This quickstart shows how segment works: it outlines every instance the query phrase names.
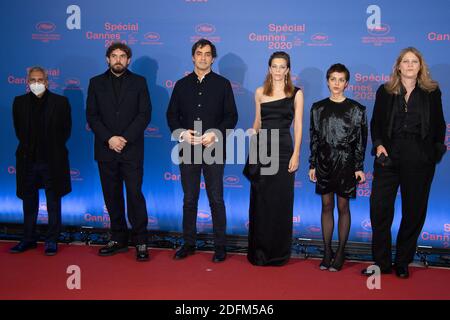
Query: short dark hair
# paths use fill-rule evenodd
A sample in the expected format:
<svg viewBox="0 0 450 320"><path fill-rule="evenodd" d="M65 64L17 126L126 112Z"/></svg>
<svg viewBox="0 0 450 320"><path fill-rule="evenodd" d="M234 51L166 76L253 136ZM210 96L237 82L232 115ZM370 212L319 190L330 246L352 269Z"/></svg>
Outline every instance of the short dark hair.
<svg viewBox="0 0 450 320"><path fill-rule="evenodd" d="M108 47L106 53L106 57L108 57L109 58L111 54L114 50L119 49L125 52L127 56L127 57L129 60L132 56L132 52L131 48L127 45L123 43L119 42L114 42Z"/></svg>
<svg viewBox="0 0 450 320"><path fill-rule="evenodd" d="M215 45L210 41L206 39L201 39L194 43L194 44L192 47L192 56L194 56L197 49L198 48L202 48L207 45L209 45L211 48L212 53L212 57L215 58L217 57L217 53Z"/></svg>
<svg viewBox="0 0 450 320"><path fill-rule="evenodd" d="M346 66L340 63L336 63L336 64L331 65L326 74L326 80L328 81L330 77L331 73L336 72L341 73L345 73L345 77L347 82L349 81L350 77L350 73Z"/></svg>

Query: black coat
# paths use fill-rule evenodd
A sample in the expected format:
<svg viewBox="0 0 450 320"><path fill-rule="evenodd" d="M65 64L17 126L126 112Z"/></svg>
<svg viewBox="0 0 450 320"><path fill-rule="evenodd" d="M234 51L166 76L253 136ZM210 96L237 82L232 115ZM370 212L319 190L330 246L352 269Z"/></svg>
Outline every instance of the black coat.
<svg viewBox="0 0 450 320"><path fill-rule="evenodd" d="M364 170L364 162L368 131L367 125L366 108L354 100L348 98L339 103L334 102L327 98L313 104L310 113L310 146L311 154L309 159L310 163L310 168L316 170L317 181L316 186L316 193L321 194L326 194L330 192L336 192L340 197L356 197L356 188L357 182L355 178L355 172Z"/></svg>
<svg viewBox="0 0 450 320"><path fill-rule="evenodd" d="M65 145L71 134L71 108L67 98L48 91L47 104L45 115L45 135L50 178L52 182L52 187L57 196L63 196L71 192L71 186L70 169L68 155L68 151ZM29 161L28 157L30 145L30 139L29 134L32 109L31 97L32 93L27 94L15 97L13 104L13 117L15 132L19 142L16 152L16 166L17 196L23 200L25 192L25 178L26 168Z"/></svg>
<svg viewBox="0 0 450 320"><path fill-rule="evenodd" d="M104 73L90 79L88 91L86 113L87 121L95 136L95 160L100 161L109 161L120 158L126 160L143 160L144 154L144 133L151 119L151 103L145 78L129 71L128 70L121 86L121 92L116 100L113 87L108 70ZM128 141L120 155L109 148L108 140L113 136L122 136Z"/></svg>
<svg viewBox="0 0 450 320"><path fill-rule="evenodd" d="M439 162L445 152L446 148L444 144L445 139L446 125L443 113L441 97L441 92L439 88L431 92L427 92L419 88L419 102L421 118L421 132L422 144L425 154L434 162ZM371 129L371 136L373 144L372 155L375 155L376 147L380 145L384 146L389 154L391 149L394 113L394 107L395 95L388 93L383 84L377 90L375 103L372 117L370 125Z"/></svg>

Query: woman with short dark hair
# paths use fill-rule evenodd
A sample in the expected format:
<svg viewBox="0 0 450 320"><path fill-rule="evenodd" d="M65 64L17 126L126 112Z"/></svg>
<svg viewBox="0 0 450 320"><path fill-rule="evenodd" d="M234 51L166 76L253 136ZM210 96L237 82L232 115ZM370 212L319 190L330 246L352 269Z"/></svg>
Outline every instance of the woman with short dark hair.
<svg viewBox="0 0 450 320"><path fill-rule="evenodd" d="M365 175L363 171L365 153L367 138L367 129L366 108L357 102L344 96L344 91L347 87L350 76L348 69L342 64L331 65L326 74L327 83L330 93L329 97L313 104L310 113L310 147L311 151L309 176L310 180L316 183L316 193L321 194L322 206L321 221L324 246L324 257L320 264L320 270L340 271L345 261L345 247L349 235L351 220L350 216L349 199L356 197L356 185L365 181ZM339 244L335 255L331 247L334 225L334 219L335 193L337 197L339 218L338 225Z"/></svg>

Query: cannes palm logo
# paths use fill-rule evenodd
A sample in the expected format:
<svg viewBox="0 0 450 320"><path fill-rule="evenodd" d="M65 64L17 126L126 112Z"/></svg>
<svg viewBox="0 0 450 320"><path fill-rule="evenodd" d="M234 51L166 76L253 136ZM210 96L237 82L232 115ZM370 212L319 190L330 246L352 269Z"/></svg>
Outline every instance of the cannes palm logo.
<svg viewBox="0 0 450 320"><path fill-rule="evenodd" d="M203 210L199 210L198 213L198 217L199 221L211 221L211 214L207 211Z"/></svg>
<svg viewBox="0 0 450 320"><path fill-rule="evenodd" d="M148 224L150 228L155 229L159 229L159 223L157 217L150 215L148 217Z"/></svg>
<svg viewBox="0 0 450 320"><path fill-rule="evenodd" d="M329 42L329 37L327 34L320 32L313 34L310 38L310 42L306 44L309 46L317 47L332 46L332 43Z"/></svg>
<svg viewBox="0 0 450 320"><path fill-rule="evenodd" d="M152 42L160 40L160 36L159 33L153 32L148 32L144 35L144 39L148 40L146 41L150 41Z"/></svg>
<svg viewBox="0 0 450 320"><path fill-rule="evenodd" d="M307 227L306 230L307 235L313 237L321 236L321 228L319 226L313 225L311 225Z"/></svg>
<svg viewBox="0 0 450 320"><path fill-rule="evenodd" d="M141 43L141 44L146 45L162 45L161 39L161 35L157 32L152 31L145 33L143 36L144 40Z"/></svg>
<svg viewBox="0 0 450 320"><path fill-rule="evenodd" d="M204 23L197 25L195 28L196 33L199 35L203 36L207 36L212 34L215 33L216 29L214 25L207 23Z"/></svg>
<svg viewBox="0 0 450 320"><path fill-rule="evenodd" d="M66 90L81 90L81 86L80 88L81 83L80 79L75 77L69 77L71 78L66 78L64 82L65 86L63 89Z"/></svg>
<svg viewBox="0 0 450 320"><path fill-rule="evenodd" d="M211 213L205 210L198 210L197 219L197 227L199 232L211 232L212 230L212 222Z"/></svg>
<svg viewBox="0 0 450 320"><path fill-rule="evenodd" d="M235 184L239 183L239 177L238 177L234 175L228 175L224 177L224 183L232 185Z"/></svg>
<svg viewBox="0 0 450 320"><path fill-rule="evenodd" d="M323 33L317 33L311 36L311 40L314 42L324 42L328 40L328 35L327 35Z"/></svg>
<svg viewBox="0 0 450 320"><path fill-rule="evenodd" d="M215 35L216 31L216 29L215 25L208 23L199 23L194 26L194 29L195 35L191 36L191 42L195 42L202 38L206 38L212 42L220 42L221 40L220 36Z"/></svg>
<svg viewBox="0 0 450 320"><path fill-rule="evenodd" d="M80 170L76 168L71 168L70 171L71 181L81 181L84 179L81 176Z"/></svg>
<svg viewBox="0 0 450 320"><path fill-rule="evenodd" d="M153 126L149 126L145 129L144 134L144 136L147 138L161 138L162 136L162 134L160 132L160 131L159 127Z"/></svg>
<svg viewBox="0 0 450 320"><path fill-rule="evenodd" d="M32 33L32 39L46 43L53 41L59 40L61 39L61 35L55 32L57 28L55 23L51 21L40 21L35 24L34 33Z"/></svg>
<svg viewBox="0 0 450 320"><path fill-rule="evenodd" d="M38 22L35 27L38 32L45 33L50 33L56 30L56 26L53 22L47 21L44 22Z"/></svg>
<svg viewBox="0 0 450 320"><path fill-rule="evenodd" d="M240 182L240 178L236 175L225 175L223 179L225 188L241 188L243 187L241 183Z"/></svg>

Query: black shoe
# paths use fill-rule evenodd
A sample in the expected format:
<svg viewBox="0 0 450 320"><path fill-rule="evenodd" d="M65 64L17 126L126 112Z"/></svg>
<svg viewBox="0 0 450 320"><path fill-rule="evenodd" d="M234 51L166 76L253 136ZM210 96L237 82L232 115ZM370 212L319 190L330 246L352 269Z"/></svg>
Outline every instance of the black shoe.
<svg viewBox="0 0 450 320"><path fill-rule="evenodd" d="M56 255L56 254L58 250L58 246L57 242L53 241L46 241L45 244L45 252L44 250L45 255L50 256Z"/></svg>
<svg viewBox="0 0 450 320"><path fill-rule="evenodd" d="M361 271L361 273L362 275L367 276L371 276L376 272L374 271L370 271L366 268ZM390 274L392 273L392 269L390 268L386 269L380 269L381 274Z"/></svg>
<svg viewBox="0 0 450 320"><path fill-rule="evenodd" d="M408 266L404 266L396 265L395 268L395 272L397 277L404 279L410 278L409 277L409 271Z"/></svg>
<svg viewBox="0 0 450 320"><path fill-rule="evenodd" d="M32 242L20 241L16 246L12 247L9 251L11 253L21 253L27 251L27 250L37 248L37 244L36 242Z"/></svg>
<svg viewBox="0 0 450 320"><path fill-rule="evenodd" d="M333 261L329 269L329 271L333 272L337 272L341 270L344 264L345 260L345 252L338 252L335 256Z"/></svg>
<svg viewBox="0 0 450 320"><path fill-rule="evenodd" d="M146 244L142 244L140 245L136 245L136 260L140 262L147 261L149 260L149 255L148 251L147 246Z"/></svg>
<svg viewBox="0 0 450 320"><path fill-rule="evenodd" d="M325 250L323 259L322 260L319 266L320 270L327 270L331 265L332 260L334 255L333 251L329 250Z"/></svg>
<svg viewBox="0 0 450 320"><path fill-rule="evenodd" d="M212 259L213 262L216 263L225 261L227 256L225 248L216 248L213 256Z"/></svg>
<svg viewBox="0 0 450 320"><path fill-rule="evenodd" d="M190 255L193 255L195 252L195 247L193 246L188 245L184 245L179 249L178 249L174 256L174 259L179 260L183 259Z"/></svg>
<svg viewBox="0 0 450 320"><path fill-rule="evenodd" d="M128 251L128 247L125 245L121 245L117 242L113 241L109 241L109 243L105 246L99 249L98 254L101 256L110 256L119 253Z"/></svg>

